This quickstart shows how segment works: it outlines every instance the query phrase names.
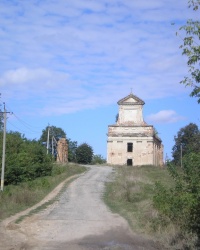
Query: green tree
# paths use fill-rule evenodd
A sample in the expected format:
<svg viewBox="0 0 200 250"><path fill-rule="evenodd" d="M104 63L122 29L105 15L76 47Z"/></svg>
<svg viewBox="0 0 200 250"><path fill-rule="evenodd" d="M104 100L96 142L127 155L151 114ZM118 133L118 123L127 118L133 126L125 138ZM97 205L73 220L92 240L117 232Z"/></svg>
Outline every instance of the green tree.
<svg viewBox="0 0 200 250"><path fill-rule="evenodd" d="M39 141L44 144L42 145L47 145L48 129L49 131L49 151L51 154L52 146L52 138L54 137L57 141L61 138L66 138L66 134L63 129L55 126L47 126L46 128L42 130L42 134L39 140ZM56 145L54 148L54 152L56 153ZM53 145L55 145L54 143Z"/></svg>
<svg viewBox="0 0 200 250"><path fill-rule="evenodd" d="M93 154L93 150L91 146L86 143L85 143L81 144L81 145L77 147L76 152L76 158L78 163L84 164L88 164L92 162Z"/></svg>
<svg viewBox="0 0 200 250"><path fill-rule="evenodd" d="M161 183L156 183L155 194L153 200L154 207L159 211L160 215L164 216L165 220L172 222L177 228L177 235L182 234L183 239L186 233L191 233L197 237L197 243L200 242L200 198L200 154L196 153L190 152L183 157L183 168L181 169L172 164L168 164L168 170L174 181L174 184L172 188L168 188L164 187ZM192 249L187 247L183 249ZM194 249L200 249L198 248L191 248Z"/></svg>
<svg viewBox="0 0 200 250"><path fill-rule="evenodd" d="M62 138L66 138L66 134L63 129L55 126L47 126L46 128L42 130L42 134L40 138L40 141L45 143L47 142L48 130L49 128L49 137L51 143L51 141L53 136L57 139Z"/></svg>
<svg viewBox="0 0 200 250"><path fill-rule="evenodd" d="M180 27L180 33L183 33L184 38L183 39L183 43L180 47L182 50L182 54L188 57L187 63L189 70L189 75L185 77L184 78L181 82L187 86L191 86L193 89L190 95L198 98L198 103L200 103L200 21L198 20L188 19L186 24ZM200 4L200 0L189 0L189 8L193 8L194 11L199 12Z"/></svg>
<svg viewBox="0 0 200 250"><path fill-rule="evenodd" d="M182 157L187 154L191 152L196 153L200 153L200 130L199 130L197 125L193 123L190 123L190 124L182 128L178 131L177 136L174 137L175 143L175 144L172 149L173 162L177 165L180 165L181 155L181 151L182 153ZM182 146L182 150L181 148Z"/></svg>
<svg viewBox="0 0 200 250"><path fill-rule="evenodd" d="M69 138L68 140L67 138L68 148L68 161L71 162L76 162L76 150L78 146L77 145L77 141L73 141Z"/></svg>
<svg viewBox="0 0 200 250"><path fill-rule="evenodd" d="M92 164L102 164L106 163L106 159L104 158L103 157L103 156L99 154L100 155L93 155L92 162Z"/></svg>
<svg viewBox="0 0 200 250"><path fill-rule="evenodd" d="M51 175L52 166L51 157L48 156L44 147L37 141L33 140L29 140L22 135L18 132L14 132L10 131L12 132L7 133L6 146L5 170L5 184L18 184L19 182L31 180L41 176ZM0 137L0 151L2 151L2 137ZM1 160L2 155L0 155L0 162Z"/></svg>

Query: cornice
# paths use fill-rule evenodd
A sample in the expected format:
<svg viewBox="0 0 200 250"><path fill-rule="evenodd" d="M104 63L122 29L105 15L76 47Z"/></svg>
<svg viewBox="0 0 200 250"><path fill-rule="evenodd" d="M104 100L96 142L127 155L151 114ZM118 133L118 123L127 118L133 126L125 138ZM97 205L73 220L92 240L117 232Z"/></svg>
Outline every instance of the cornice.
<svg viewBox="0 0 200 250"><path fill-rule="evenodd" d="M145 103L144 101L135 95L133 95L132 93L127 96L121 99L116 103L119 105L144 105ZM132 98L136 101L135 103L131 102L124 102L130 98Z"/></svg>

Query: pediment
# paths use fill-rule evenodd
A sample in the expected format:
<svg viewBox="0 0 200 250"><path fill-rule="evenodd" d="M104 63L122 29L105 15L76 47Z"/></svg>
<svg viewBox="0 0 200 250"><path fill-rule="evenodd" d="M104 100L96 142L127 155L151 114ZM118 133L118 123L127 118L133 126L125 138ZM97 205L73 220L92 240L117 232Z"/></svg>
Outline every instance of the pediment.
<svg viewBox="0 0 200 250"><path fill-rule="evenodd" d="M144 105L145 103L144 101L135 95L134 96L131 92L131 94L125 97L117 102L119 106L120 105Z"/></svg>

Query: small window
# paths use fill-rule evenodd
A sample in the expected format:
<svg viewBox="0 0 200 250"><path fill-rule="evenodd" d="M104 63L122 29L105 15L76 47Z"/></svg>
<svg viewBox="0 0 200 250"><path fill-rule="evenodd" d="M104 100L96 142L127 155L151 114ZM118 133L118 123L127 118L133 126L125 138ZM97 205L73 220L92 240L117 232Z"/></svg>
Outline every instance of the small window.
<svg viewBox="0 0 200 250"><path fill-rule="evenodd" d="M127 143L127 152L133 152L133 143Z"/></svg>
<svg viewBox="0 0 200 250"><path fill-rule="evenodd" d="M133 164L132 163L132 159L127 159L127 166L132 166Z"/></svg>

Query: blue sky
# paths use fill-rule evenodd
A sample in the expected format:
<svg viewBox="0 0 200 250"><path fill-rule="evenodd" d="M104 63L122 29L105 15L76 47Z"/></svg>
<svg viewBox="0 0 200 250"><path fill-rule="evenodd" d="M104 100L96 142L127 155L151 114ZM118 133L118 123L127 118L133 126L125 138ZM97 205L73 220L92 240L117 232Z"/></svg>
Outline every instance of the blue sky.
<svg viewBox="0 0 200 250"><path fill-rule="evenodd" d="M144 118L147 123L155 126L164 144L166 154L170 157L172 148L174 144L174 137L180 128L192 122L199 126L200 120L199 114L200 108L195 98L189 97L190 87L186 88L179 83L187 73L187 58L183 57L179 48L183 34L175 35L179 28L189 18L197 18L198 14L187 8L187 0L180 1L166 0L137 1L131 0L103 0L99 1L91 0L31 0L27 1L17 0L0 0L0 62L0 84L1 102L6 102L7 111L12 111L15 115L9 115L8 122L8 130L21 131L28 139L40 138L43 129L49 124L62 128L72 140L76 140L80 144L86 141L93 147L95 154L100 154L106 157L106 145L108 125L115 123L115 117L118 111L117 101L132 92L145 101L144 110Z"/></svg>

